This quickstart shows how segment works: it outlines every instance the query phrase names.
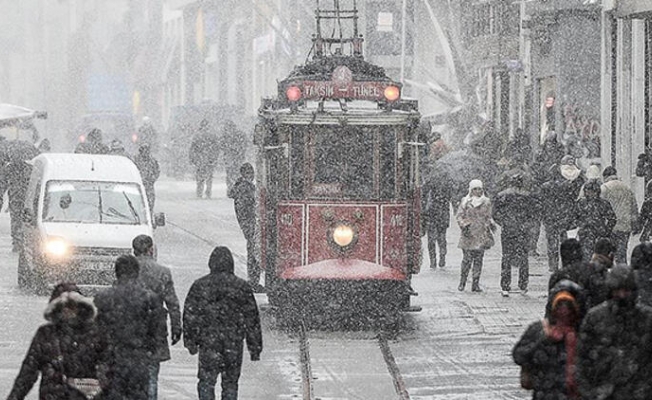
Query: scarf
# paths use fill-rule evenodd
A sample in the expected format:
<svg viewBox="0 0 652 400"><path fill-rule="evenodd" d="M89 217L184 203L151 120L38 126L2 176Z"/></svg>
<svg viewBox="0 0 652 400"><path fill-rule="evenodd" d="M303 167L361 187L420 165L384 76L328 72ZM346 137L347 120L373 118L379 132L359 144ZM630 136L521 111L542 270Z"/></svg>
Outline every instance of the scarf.
<svg viewBox="0 0 652 400"><path fill-rule="evenodd" d="M481 206L481 205L489 203L489 198L484 195L478 197L468 194L470 195L465 196L462 201L464 207L467 207L469 204L474 208Z"/></svg>
<svg viewBox="0 0 652 400"><path fill-rule="evenodd" d="M547 319L543 319L543 327L545 336L554 342L559 342L564 341L566 352L565 375L565 383L569 399L579 399L579 393L575 377L576 373L576 359L577 337L577 333L574 327L563 325L551 325Z"/></svg>
<svg viewBox="0 0 652 400"><path fill-rule="evenodd" d="M566 179L570 181L574 181L580 175L581 171L580 169L573 165L561 165L560 168L561 175Z"/></svg>

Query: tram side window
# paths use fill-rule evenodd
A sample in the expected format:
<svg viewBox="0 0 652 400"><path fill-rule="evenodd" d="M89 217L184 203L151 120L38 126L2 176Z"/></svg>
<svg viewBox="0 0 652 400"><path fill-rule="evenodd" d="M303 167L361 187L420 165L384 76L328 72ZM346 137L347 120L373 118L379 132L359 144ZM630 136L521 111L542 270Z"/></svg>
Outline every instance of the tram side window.
<svg viewBox="0 0 652 400"><path fill-rule="evenodd" d="M291 134L290 165L290 169L289 173L290 177L290 182L291 198L303 198L304 194L304 146L305 142L304 133L299 130L293 130Z"/></svg>
<svg viewBox="0 0 652 400"><path fill-rule="evenodd" d="M380 181L379 185L381 197L383 199L391 199L395 197L396 176L396 134L394 130L380 131L380 173L379 177Z"/></svg>
<svg viewBox="0 0 652 400"><path fill-rule="evenodd" d="M374 138L373 133L354 128L336 129L316 131L313 137L313 161L314 169L312 190L313 194L321 197L333 195L364 199L377 197L374 191Z"/></svg>

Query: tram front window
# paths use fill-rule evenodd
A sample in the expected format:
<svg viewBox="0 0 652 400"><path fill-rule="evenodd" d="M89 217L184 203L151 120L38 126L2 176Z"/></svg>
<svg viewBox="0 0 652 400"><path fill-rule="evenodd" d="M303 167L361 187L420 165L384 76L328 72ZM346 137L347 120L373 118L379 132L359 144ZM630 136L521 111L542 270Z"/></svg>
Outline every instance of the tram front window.
<svg viewBox="0 0 652 400"><path fill-rule="evenodd" d="M360 129L347 128L334 130L322 130L313 133L312 142L312 151L314 170L313 174L312 191L313 195L322 197L331 195L355 198L370 198L375 196L374 183L374 136L372 132L364 131Z"/></svg>

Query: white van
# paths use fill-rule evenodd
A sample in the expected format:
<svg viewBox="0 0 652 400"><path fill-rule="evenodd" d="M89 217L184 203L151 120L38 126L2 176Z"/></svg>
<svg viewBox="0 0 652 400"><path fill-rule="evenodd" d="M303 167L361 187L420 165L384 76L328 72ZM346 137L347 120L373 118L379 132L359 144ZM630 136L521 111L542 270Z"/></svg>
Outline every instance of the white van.
<svg viewBox="0 0 652 400"><path fill-rule="evenodd" d="M141 234L152 235L154 226L166 224L164 214L157 215L153 221L140 174L136 166L130 159L120 156L82 154L41 154L32 160L33 169L26 195L23 216L23 241L20 252L18 267L18 284L22 287L30 287L38 291L64 280L76 282L80 287L109 285L114 279L114 261L119 255L132 253L131 244L134 237Z"/></svg>

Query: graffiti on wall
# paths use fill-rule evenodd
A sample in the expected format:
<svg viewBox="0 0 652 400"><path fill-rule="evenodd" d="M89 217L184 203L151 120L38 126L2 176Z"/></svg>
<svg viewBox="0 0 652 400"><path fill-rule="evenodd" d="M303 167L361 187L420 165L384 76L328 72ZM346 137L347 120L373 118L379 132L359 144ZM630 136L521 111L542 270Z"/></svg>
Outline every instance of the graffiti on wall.
<svg viewBox="0 0 652 400"><path fill-rule="evenodd" d="M600 132L601 134L600 118L582 110L582 108L573 102L567 102L562 105L561 111L563 130L562 140L567 148L569 153L573 155L577 158L584 158L591 159L600 157L601 149Z"/></svg>

